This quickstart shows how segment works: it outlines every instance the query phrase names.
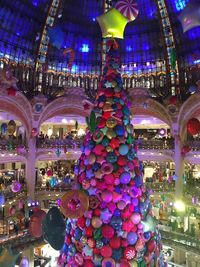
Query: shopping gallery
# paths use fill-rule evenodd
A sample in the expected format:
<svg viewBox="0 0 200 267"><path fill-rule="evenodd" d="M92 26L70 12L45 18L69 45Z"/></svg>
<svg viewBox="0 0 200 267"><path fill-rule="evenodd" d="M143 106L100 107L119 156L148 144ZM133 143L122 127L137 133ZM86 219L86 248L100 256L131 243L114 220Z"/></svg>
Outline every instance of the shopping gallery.
<svg viewBox="0 0 200 267"><path fill-rule="evenodd" d="M200 0L0 0L0 267L178 267L200 267Z"/></svg>

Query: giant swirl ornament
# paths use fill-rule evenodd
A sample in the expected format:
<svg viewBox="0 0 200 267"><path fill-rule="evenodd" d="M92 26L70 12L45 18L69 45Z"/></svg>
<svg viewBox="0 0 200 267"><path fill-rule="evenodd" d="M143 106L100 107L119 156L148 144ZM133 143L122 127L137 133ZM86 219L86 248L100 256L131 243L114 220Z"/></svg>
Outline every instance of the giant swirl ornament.
<svg viewBox="0 0 200 267"><path fill-rule="evenodd" d="M136 0L119 0L115 5L115 7L121 14L127 18L128 18L129 21L134 21L138 15L139 11L138 6Z"/></svg>

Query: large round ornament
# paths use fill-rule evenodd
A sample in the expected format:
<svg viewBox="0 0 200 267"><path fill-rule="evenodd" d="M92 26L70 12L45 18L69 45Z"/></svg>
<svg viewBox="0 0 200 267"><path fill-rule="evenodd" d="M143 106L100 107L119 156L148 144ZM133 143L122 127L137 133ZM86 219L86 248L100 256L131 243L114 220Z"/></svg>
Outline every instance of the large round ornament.
<svg viewBox="0 0 200 267"><path fill-rule="evenodd" d="M187 123L187 130L191 135L195 135L199 133L200 129L200 123L198 119L194 118L190 119Z"/></svg>
<svg viewBox="0 0 200 267"><path fill-rule="evenodd" d="M139 11L138 6L136 0L120 0L116 3L115 7L118 11L130 21L134 21L138 15Z"/></svg>
<svg viewBox="0 0 200 267"><path fill-rule="evenodd" d="M76 219L81 217L82 215L83 217L84 212L88 210L89 204L89 199L87 195L82 191L78 190L69 190L69 191L65 193L61 199L60 208L62 212L66 218L71 218Z"/></svg>

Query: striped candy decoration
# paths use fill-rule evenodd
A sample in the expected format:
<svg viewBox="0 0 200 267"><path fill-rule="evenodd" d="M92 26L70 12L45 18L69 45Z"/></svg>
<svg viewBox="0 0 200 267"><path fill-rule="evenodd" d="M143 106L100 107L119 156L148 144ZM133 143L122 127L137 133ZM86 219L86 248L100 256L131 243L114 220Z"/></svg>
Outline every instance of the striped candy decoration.
<svg viewBox="0 0 200 267"><path fill-rule="evenodd" d="M134 0L120 0L116 3L115 7L122 15L129 19L129 21L134 21L136 18L139 12L138 5L136 1Z"/></svg>

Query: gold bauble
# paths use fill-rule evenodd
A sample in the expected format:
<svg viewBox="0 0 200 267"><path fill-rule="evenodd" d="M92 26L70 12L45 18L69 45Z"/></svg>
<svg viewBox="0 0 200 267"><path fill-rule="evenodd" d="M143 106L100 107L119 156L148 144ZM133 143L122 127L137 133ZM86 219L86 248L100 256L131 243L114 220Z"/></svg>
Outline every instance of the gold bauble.
<svg viewBox="0 0 200 267"><path fill-rule="evenodd" d="M108 120L107 118L106 125L108 128L114 128L115 127L117 123L115 119L113 118L109 118Z"/></svg>

